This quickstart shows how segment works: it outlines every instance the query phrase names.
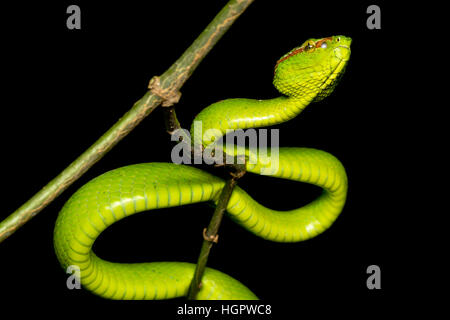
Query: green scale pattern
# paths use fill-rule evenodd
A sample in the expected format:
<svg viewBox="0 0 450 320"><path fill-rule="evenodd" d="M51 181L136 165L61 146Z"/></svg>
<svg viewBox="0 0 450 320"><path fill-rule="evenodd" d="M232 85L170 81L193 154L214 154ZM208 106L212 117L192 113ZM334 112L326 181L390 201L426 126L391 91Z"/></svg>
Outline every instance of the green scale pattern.
<svg viewBox="0 0 450 320"><path fill-rule="evenodd" d="M63 268L75 265L80 268L80 281L85 288L104 298L125 300L164 299L186 296L196 265L185 262L114 263L103 260L92 251L93 244L102 231L112 224L135 213L156 209L208 201L216 203L225 181L196 168L168 163L148 163L128 166L110 171L92 180L78 190L66 203L59 214L54 231L54 245L56 254ZM235 187L226 210L232 219L254 234L268 240L280 242L293 242L306 240L316 236L330 227L343 209L347 193L347 177L343 165L333 156L323 151L307 148L280 148L278 158L258 155L256 163L246 162L246 171L258 174L269 174L279 178L317 185L323 189L323 193L308 205L290 211L278 211L267 208L258 203L239 187ZM343 36L336 36L322 39L310 39L284 56L278 61L275 71L274 85L284 96L269 100L233 99L221 101L206 108L196 117L195 121L202 121L203 131L216 128L222 136L229 129L241 129L274 125L294 118L311 102L319 101L331 93L342 75L349 59L351 39ZM257 299L256 295L239 281L217 270L207 267L197 299ZM199 142L205 147L215 144L211 135L199 135Z"/></svg>

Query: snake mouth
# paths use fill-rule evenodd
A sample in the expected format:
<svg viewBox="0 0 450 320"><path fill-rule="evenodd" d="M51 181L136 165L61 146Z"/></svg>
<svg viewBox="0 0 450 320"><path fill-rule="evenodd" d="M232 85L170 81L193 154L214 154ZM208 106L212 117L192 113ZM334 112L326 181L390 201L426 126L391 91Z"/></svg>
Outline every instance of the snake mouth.
<svg viewBox="0 0 450 320"><path fill-rule="evenodd" d="M345 62L349 60L351 52L350 47L346 45L341 45L337 47L333 50L335 57L342 61L340 62Z"/></svg>
<svg viewBox="0 0 450 320"><path fill-rule="evenodd" d="M335 65L330 71L328 75L321 83L318 87L320 92L316 97L314 101L319 101L323 99L329 95L334 87L340 80L343 74L348 61L350 57L350 49L347 45L342 45L334 49L333 54L334 52L335 58L339 61Z"/></svg>

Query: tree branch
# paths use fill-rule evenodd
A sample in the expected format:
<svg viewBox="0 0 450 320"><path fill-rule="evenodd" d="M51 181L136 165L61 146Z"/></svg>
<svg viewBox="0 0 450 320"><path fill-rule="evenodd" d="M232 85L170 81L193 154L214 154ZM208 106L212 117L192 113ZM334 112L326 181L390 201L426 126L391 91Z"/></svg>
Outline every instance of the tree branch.
<svg viewBox="0 0 450 320"><path fill-rule="evenodd" d="M194 274L188 293L188 299L191 300L195 299L201 287L201 282L207 263L210 251L214 243L217 243L218 239L218 230L232 193L238 181L245 173L245 165L233 165L237 173L231 173L231 179L227 180L225 185L221 192L219 200L207 229L204 230L203 235L204 238Z"/></svg>
<svg viewBox="0 0 450 320"><path fill-rule="evenodd" d="M237 185L237 181L245 174L246 170L245 164L241 164L237 161L239 156L234 156L232 163L227 163L227 155L223 153L223 164L215 165L216 167L223 166L230 170L231 178L227 180L224 187L221 192L217 205L207 228L204 229L203 234L204 239L197 262L195 271L188 292L188 299L191 300L195 299L201 287L202 279L206 266L210 252L214 243L218 243L218 231L229 201L235 186ZM175 107L171 106L164 109L164 115L166 127L166 131L172 136L181 126L176 116ZM182 136L183 142L191 144L192 142L188 136ZM191 149L192 154L189 156L194 157L195 150ZM184 141L186 139L189 141Z"/></svg>
<svg viewBox="0 0 450 320"><path fill-rule="evenodd" d="M194 71L198 65L232 24L254 0L230 0L214 19L175 63L158 79L158 83L152 82L152 88L115 124L87 150L35 195L13 213L0 223L0 243L11 235L48 205L75 181L97 162L159 105L169 99L167 105L173 104L179 97L179 90Z"/></svg>
<svg viewBox="0 0 450 320"><path fill-rule="evenodd" d="M181 126L176 116L175 107L171 106L169 107L164 108L164 117L166 130L171 136L176 130L181 129Z"/></svg>

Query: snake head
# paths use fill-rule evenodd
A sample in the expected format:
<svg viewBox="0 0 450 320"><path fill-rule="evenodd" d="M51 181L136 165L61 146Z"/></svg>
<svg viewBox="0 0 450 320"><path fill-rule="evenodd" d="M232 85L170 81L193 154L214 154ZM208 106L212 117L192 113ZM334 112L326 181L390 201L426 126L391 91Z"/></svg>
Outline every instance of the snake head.
<svg viewBox="0 0 450 320"><path fill-rule="evenodd" d="M350 50L351 38L343 36L333 36L320 39L310 39L306 41L299 47L295 48L279 59L275 67L274 85L281 93L291 97L300 97L314 101L319 101L331 94L334 88L343 74L348 61L350 57Z"/></svg>

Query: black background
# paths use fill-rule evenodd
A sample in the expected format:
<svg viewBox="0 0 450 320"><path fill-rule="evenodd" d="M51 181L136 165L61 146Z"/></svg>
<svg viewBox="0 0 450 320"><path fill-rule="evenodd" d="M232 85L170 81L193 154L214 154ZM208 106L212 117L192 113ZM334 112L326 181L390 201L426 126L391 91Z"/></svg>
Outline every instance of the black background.
<svg viewBox="0 0 450 320"><path fill-rule="evenodd" d="M226 219L221 226L219 244L214 247L208 264L242 281L266 303L274 303L278 312L293 312L314 302L364 305L377 309L393 300L401 286L405 239L397 234L401 213L393 199L404 196L399 188L398 159L403 130L397 118L401 111L391 107L391 96L396 88L390 49L393 42L394 14L386 4L379 2L382 12L382 30L368 30L366 25L368 1L357 4L257 0L236 22L204 60L182 89L182 98L176 109L183 128L189 128L194 116L207 105L219 100L234 97L268 99L279 95L272 85L273 67L278 58L307 39L342 34L353 38L351 59L345 75L333 94L319 103L311 105L298 117L279 126L281 146L313 147L330 152L343 162L349 178L349 195L344 211L331 228L315 239L293 244L273 243L258 238ZM3 194L2 219L28 199L88 147L133 105L145 93L149 79L164 72L183 52L223 6L226 1L149 1L142 3L96 1L95 5L87 1L77 1L82 13L82 30L66 30L67 2L52 4L24 3L3 7L2 29L2 96L3 185L7 187ZM61 196L0 246L2 305L12 301L33 301L45 308L56 304L68 308L126 306L132 304L105 301L84 290L67 290L65 283L67 276L60 267L53 250L52 233L57 213L73 192L95 176L118 167L140 162L169 161L172 144L164 126L162 112L159 107L129 135ZM212 208L205 203L133 216L111 227L103 233L95 245L96 253L107 260L129 262L172 260L196 262L201 243L201 231L208 223ZM310 202L319 192L312 186L247 174L239 185L264 205L277 209L295 208ZM372 264L380 265L382 273L382 290L368 290L366 268ZM153 303L144 308L150 316L153 308L175 315L176 306L184 304L183 299L166 303Z"/></svg>

